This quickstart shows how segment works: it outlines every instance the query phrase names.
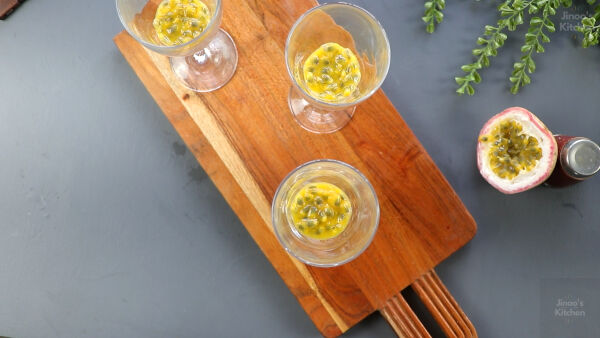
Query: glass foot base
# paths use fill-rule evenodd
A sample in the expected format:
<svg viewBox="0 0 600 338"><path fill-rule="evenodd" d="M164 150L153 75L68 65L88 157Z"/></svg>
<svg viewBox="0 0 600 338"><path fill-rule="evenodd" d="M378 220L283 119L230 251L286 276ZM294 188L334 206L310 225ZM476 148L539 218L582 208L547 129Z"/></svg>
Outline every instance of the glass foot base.
<svg viewBox="0 0 600 338"><path fill-rule="evenodd" d="M313 105L308 101L293 87L289 91L288 102L289 106L292 113L297 122L305 129L314 133L331 133L339 130L345 126L352 118L357 106L353 106L336 110L329 110Z"/></svg>
<svg viewBox="0 0 600 338"><path fill-rule="evenodd" d="M187 88L199 92L210 92L222 87L230 80L235 72L238 60L238 56L235 44L233 40L229 34L220 28L213 38L206 47L192 55L184 57L171 57L170 60L171 67L174 73Z"/></svg>

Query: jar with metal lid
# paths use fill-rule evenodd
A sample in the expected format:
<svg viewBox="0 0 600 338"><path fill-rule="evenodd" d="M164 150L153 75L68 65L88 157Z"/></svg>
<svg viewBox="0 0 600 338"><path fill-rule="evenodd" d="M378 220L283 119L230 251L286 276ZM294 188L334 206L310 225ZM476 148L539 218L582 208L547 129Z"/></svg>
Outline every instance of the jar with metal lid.
<svg viewBox="0 0 600 338"><path fill-rule="evenodd" d="M545 183L547 185L557 187L566 186L580 182L596 174L600 169L600 147L596 143L589 139L584 137L577 137L562 135L554 135L557 142L559 152L557 162L554 171Z"/></svg>

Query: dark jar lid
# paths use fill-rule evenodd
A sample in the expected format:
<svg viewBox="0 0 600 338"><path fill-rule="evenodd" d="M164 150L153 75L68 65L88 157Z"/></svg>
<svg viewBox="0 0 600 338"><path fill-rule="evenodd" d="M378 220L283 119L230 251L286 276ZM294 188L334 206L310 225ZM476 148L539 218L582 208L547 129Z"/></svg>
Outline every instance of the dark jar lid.
<svg viewBox="0 0 600 338"><path fill-rule="evenodd" d="M600 147L594 142L587 138L576 137L567 142L560 153L560 163L567 174L576 179L585 179L593 175L600 170Z"/></svg>

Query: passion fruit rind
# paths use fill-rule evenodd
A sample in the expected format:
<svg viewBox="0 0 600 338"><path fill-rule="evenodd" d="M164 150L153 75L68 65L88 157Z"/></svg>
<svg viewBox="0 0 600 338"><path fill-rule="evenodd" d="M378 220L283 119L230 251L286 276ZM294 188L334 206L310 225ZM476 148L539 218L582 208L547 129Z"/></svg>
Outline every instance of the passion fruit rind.
<svg viewBox="0 0 600 338"><path fill-rule="evenodd" d="M552 134L544 124L532 113L526 109L519 107L511 107L494 116L483 126L478 139L477 153L478 167L484 179L501 192L508 194L513 194L530 189L544 182L551 174L555 166L558 151L556 142Z"/></svg>

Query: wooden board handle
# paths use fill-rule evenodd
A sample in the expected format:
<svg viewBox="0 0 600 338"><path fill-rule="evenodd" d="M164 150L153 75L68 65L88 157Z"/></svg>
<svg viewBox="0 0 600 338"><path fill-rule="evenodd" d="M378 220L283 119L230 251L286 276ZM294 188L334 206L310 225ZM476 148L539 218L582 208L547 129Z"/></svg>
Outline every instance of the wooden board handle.
<svg viewBox="0 0 600 338"><path fill-rule="evenodd" d="M473 325L433 269L418 278L412 285L412 287L433 316L444 332L447 337L476 338L477 334ZM400 293L398 293L388 300L384 306L380 311L399 337L406 337L410 338L415 337L431 337L418 318L404 299Z"/></svg>
<svg viewBox="0 0 600 338"><path fill-rule="evenodd" d="M442 282L436 272L432 269L415 281L412 285L413 289L421 299L442 329L447 337L458 337L475 338L477 335L475 328L459 305Z"/></svg>
<svg viewBox="0 0 600 338"><path fill-rule="evenodd" d="M379 310L380 312L393 329L398 336L402 338L431 338L431 336L400 293L398 293L388 300L382 309Z"/></svg>

